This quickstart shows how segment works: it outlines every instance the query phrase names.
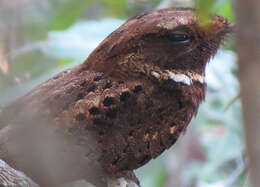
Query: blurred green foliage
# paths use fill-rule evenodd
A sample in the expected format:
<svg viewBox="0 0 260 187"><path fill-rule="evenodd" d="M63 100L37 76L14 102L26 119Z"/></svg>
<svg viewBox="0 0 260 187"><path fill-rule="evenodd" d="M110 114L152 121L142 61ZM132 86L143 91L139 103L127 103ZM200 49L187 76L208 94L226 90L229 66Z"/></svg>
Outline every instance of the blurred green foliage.
<svg viewBox="0 0 260 187"><path fill-rule="evenodd" d="M53 17L48 28L50 30L62 30L66 29L72 25L78 18L86 8L86 7L92 5L90 4L94 2L94 0L75 0L71 1L66 1L65 3L61 3L60 6L58 6L54 13Z"/></svg>
<svg viewBox="0 0 260 187"><path fill-rule="evenodd" d="M222 16L231 21L235 20L234 19L234 13L232 7L232 2L229 0L196 0L196 6L198 10L198 14L200 21L201 19L201 24L206 24L207 26L208 20L209 20L212 13Z"/></svg>
<svg viewBox="0 0 260 187"><path fill-rule="evenodd" d="M107 7L106 10L107 15L113 16L120 17L124 18L127 17L127 0L116 1L112 0L103 0L106 7Z"/></svg>
<svg viewBox="0 0 260 187"><path fill-rule="evenodd" d="M215 4L213 9L212 12L222 16L226 18L231 21L234 21L235 17L234 11L232 6L232 2L229 0L228 1L226 0L222 1L224 0L218 0Z"/></svg>
<svg viewBox="0 0 260 187"><path fill-rule="evenodd" d="M196 6L198 10L198 16L200 20L202 25L203 25L208 22L209 18L210 20L210 15L212 11L213 7L216 3L217 0L197 0L197 2Z"/></svg>

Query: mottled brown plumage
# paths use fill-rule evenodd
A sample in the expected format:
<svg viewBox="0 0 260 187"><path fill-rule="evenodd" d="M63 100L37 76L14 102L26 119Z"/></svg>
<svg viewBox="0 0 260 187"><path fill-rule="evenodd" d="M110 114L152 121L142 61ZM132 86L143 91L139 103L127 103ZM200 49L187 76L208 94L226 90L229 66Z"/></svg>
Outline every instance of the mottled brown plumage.
<svg viewBox="0 0 260 187"><path fill-rule="evenodd" d="M165 150L171 147L186 128L193 116L197 113L199 105L204 99L206 85L204 81L205 67L210 57L215 54L221 42L230 29L227 21L220 16L213 16L207 26L200 24L193 9L173 8L172 9L154 10L130 19L104 40L87 59L83 64L59 74L36 88L3 111L1 124L9 125L2 130L2 134L9 134L0 150L0 156L14 167L23 171L43 186L49 186L84 178L99 186L105 186L105 177L125 177L135 180L132 170L142 166L150 160L157 157ZM11 126L15 130L8 130ZM9 133L4 133L4 129Z"/></svg>

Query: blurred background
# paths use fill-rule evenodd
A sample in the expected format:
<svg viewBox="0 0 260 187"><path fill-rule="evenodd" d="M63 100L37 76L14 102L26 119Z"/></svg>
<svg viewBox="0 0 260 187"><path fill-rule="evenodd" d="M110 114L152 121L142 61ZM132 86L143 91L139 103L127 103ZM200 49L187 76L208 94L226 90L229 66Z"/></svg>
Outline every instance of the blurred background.
<svg viewBox="0 0 260 187"><path fill-rule="evenodd" d="M209 11L223 16L233 23L235 19L231 0L201 0L195 2L191 0L11 0L0 0L0 109L24 94L37 85L46 80L58 72L83 62L95 47L109 34L130 17L145 11L156 8L177 7L175 6L190 7L199 6L202 12ZM192 122L184 136L180 137L178 142L161 156L136 171L143 187L239 187L250 186L247 160L245 153L241 114L241 104L239 98L239 88L237 77L236 55L233 50L233 42L232 37L211 61L208 66L206 75L208 86L206 100L200 108L198 115ZM78 181L74 186L86 187L91 185Z"/></svg>

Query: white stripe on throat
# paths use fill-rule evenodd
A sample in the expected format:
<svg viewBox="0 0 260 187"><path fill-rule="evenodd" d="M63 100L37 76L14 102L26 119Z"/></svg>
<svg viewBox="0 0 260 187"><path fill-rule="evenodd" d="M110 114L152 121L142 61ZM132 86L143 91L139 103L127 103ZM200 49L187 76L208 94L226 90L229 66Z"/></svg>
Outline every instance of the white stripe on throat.
<svg viewBox="0 0 260 187"><path fill-rule="evenodd" d="M205 78L204 76L194 72L183 72L172 70L165 70L164 72L160 72L154 71L151 72L151 75L157 79L162 80L171 80L178 83L182 83L189 86L191 85L195 82L200 82L198 83L204 84L205 82Z"/></svg>

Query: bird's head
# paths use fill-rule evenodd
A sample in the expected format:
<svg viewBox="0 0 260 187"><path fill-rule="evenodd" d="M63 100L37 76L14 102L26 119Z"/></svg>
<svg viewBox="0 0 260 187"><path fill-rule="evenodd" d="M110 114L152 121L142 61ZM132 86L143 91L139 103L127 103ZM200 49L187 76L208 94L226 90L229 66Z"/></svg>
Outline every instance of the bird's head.
<svg viewBox="0 0 260 187"><path fill-rule="evenodd" d="M201 23L194 9L186 8L171 8L169 9L154 10L134 17L130 19L105 39L88 58L84 65L89 69L106 73L112 76L120 77L135 78L142 75L148 77L152 76L158 79L175 79L187 84L189 84L193 81L204 81L204 73L206 64L209 60L216 52L224 38L232 30L227 20L219 16L213 15L206 25Z"/></svg>

